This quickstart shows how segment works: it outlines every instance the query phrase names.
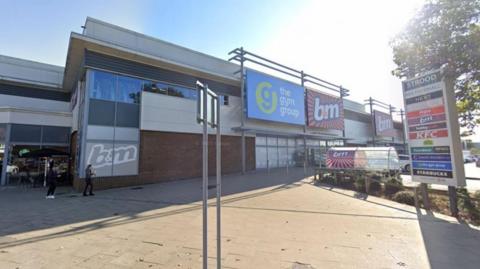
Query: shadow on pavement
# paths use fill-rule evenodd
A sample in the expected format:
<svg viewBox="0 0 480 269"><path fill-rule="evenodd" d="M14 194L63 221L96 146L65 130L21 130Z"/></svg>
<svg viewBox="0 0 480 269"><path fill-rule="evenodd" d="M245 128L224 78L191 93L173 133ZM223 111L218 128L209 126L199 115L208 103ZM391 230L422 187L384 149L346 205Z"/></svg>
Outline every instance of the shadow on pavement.
<svg viewBox="0 0 480 269"><path fill-rule="evenodd" d="M45 200L43 190L4 190L0 192L0 216L0 249L29 243L87 232L99 229L183 213L201 209L201 179L186 180L146 185L135 187L105 190L97 192L95 196L84 197L80 195L67 192L53 200ZM299 181L304 178L303 169L290 169L289 175L284 174L284 170L272 171L268 174L261 172L244 175L235 175L223 176L222 190L223 195L235 195L232 197L224 198L222 203L228 203L244 199L248 199L302 185ZM71 225L67 229L43 235L34 236L19 240L9 235L38 230L51 228L65 225ZM174 205L182 207L167 211L144 215L139 215L143 212L165 208ZM241 195L241 193L255 190L269 188L262 191ZM209 193L210 198L214 197L216 189L212 188ZM215 182L215 178L211 178L210 183Z"/></svg>
<svg viewBox="0 0 480 269"><path fill-rule="evenodd" d="M350 195L337 190L330 185L321 183L314 186L333 192L337 194L381 206L416 215L414 219L418 221L423 241L430 265L431 269L470 268L475 269L480 268L480 230L471 227L464 223L451 222L436 216L430 211L422 211L417 208L411 211L389 205L367 200L368 194L359 195L356 193Z"/></svg>
<svg viewBox="0 0 480 269"><path fill-rule="evenodd" d="M435 217L433 213L422 214L421 210L417 210L418 221L429 262L432 269L462 268L469 269L479 268L480 264L480 231L472 228L465 224L450 222L446 220Z"/></svg>

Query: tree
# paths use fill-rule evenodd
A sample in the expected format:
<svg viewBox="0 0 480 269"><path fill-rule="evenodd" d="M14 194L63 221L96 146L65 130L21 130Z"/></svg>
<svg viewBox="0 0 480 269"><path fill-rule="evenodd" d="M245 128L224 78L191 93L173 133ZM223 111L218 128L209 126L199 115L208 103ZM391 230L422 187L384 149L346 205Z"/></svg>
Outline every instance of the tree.
<svg viewBox="0 0 480 269"><path fill-rule="evenodd" d="M474 127L480 123L480 0L429 0L410 21L405 30L399 34L391 41L394 57L394 61L397 67L392 74L401 78L414 76L426 71L446 66L449 74L456 79L455 88L460 125L467 129L465 135L472 134Z"/></svg>

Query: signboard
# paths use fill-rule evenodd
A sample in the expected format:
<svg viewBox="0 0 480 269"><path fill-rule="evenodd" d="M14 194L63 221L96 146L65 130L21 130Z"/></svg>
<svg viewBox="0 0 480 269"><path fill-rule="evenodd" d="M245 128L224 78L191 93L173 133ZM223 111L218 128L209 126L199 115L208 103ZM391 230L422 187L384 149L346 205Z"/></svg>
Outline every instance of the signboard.
<svg viewBox="0 0 480 269"><path fill-rule="evenodd" d="M411 159L412 180L418 182L440 184L452 186L465 186L465 176L460 138L457 112L455 106L455 99L452 82L444 79L441 70L436 70L423 75L402 82L406 115L406 119Z"/></svg>
<svg viewBox="0 0 480 269"><path fill-rule="evenodd" d="M375 132L376 136L390 137L394 137L395 135L395 130L394 128L392 116L389 114L375 110L373 112L374 116L375 128Z"/></svg>
<svg viewBox="0 0 480 269"><path fill-rule="evenodd" d="M247 69L246 78L247 117L250 118L294 124L305 125L305 119L304 88L293 83L255 71Z"/></svg>
<svg viewBox="0 0 480 269"><path fill-rule="evenodd" d="M95 171L97 177L106 177L114 175L133 175L138 173L138 160L139 155L138 144L125 143L121 144L106 143L87 142L86 151L87 152L86 159L86 165L91 164Z"/></svg>
<svg viewBox="0 0 480 269"><path fill-rule="evenodd" d="M333 151L328 151L327 154L327 158L326 162L327 168L334 169L353 169L354 167L355 150L337 150Z"/></svg>
<svg viewBox="0 0 480 269"><path fill-rule="evenodd" d="M327 129L344 130L344 119L343 100L339 98L328 95L315 91L307 89L307 122L308 126L322 128Z"/></svg>

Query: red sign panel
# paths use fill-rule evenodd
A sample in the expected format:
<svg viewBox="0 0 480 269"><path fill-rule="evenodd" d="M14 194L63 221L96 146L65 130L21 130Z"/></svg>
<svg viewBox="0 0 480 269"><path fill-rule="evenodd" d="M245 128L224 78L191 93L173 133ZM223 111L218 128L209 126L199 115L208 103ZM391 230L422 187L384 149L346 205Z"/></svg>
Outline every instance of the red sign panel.
<svg viewBox="0 0 480 269"><path fill-rule="evenodd" d="M409 139L413 140L418 139L424 139L437 138L448 137L448 130L446 129L442 129L440 130L430 130L415 132L410 132L409 135Z"/></svg>
<svg viewBox="0 0 480 269"><path fill-rule="evenodd" d="M409 112L407 113L407 117L408 119L420 117L433 115L438 114L445 113L445 108L443 105L435 107L423 109Z"/></svg>
<svg viewBox="0 0 480 269"><path fill-rule="evenodd" d="M343 101L339 98L335 97L311 90L307 90L307 118L308 126L322 128L327 129L344 130L344 120Z"/></svg>

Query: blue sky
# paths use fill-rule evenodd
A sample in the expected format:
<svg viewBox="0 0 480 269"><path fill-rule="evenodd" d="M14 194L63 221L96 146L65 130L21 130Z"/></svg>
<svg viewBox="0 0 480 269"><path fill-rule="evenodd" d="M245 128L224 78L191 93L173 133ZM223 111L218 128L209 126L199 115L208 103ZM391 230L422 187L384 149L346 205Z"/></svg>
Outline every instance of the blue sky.
<svg viewBox="0 0 480 269"><path fill-rule="evenodd" d="M70 31L80 32L87 16L99 19L199 51L226 59L228 51L240 46L277 61L343 86L351 90L353 100L361 101L371 96L398 107L402 105L401 81L389 73L394 67L389 40L401 30L424 0L418 0L310 1L306 0L260 1L239 1L229 0L195 1L191 0L161 1L138 0L134 1L92 0L80 1L40 0L23 1L19 0L0 0L2 15L0 26L0 54L64 66Z"/></svg>

